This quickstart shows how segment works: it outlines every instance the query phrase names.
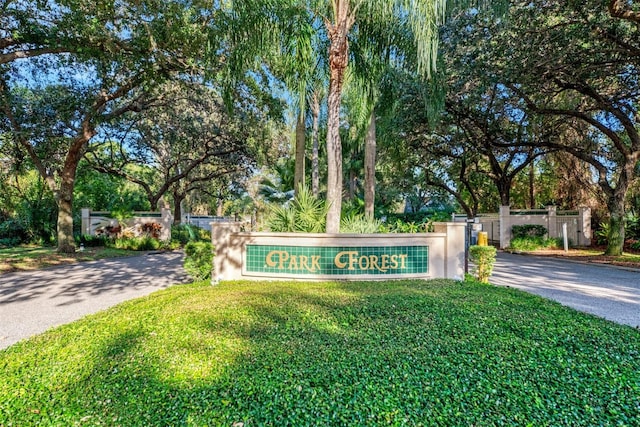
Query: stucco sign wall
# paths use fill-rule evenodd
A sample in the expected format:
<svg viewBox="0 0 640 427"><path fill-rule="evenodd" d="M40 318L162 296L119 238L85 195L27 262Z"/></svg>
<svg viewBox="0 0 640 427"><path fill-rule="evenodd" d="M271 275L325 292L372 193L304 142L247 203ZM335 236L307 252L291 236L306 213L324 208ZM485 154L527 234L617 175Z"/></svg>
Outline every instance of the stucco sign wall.
<svg viewBox="0 0 640 427"><path fill-rule="evenodd" d="M405 234L315 234L292 233L243 233L237 223L212 223L212 242L215 249L213 280L274 279L330 280L335 279L358 280L370 280L416 278L449 278L462 279L464 275L464 249L465 223L437 223L433 233Z"/></svg>

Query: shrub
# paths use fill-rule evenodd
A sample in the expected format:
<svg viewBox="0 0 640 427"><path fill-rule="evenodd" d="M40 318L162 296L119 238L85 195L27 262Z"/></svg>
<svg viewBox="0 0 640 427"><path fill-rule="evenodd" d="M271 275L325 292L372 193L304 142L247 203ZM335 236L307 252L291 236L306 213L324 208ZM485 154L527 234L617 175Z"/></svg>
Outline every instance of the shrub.
<svg viewBox="0 0 640 427"><path fill-rule="evenodd" d="M210 278L211 276L213 257L213 245L209 242L193 241L186 244L185 249L185 255L184 267L188 274L194 278L194 280L205 280Z"/></svg>
<svg viewBox="0 0 640 427"><path fill-rule="evenodd" d="M189 224L179 224L171 227L171 242L177 242L183 246L192 241L202 241L207 242L211 241L211 233L207 230L197 226Z"/></svg>
<svg viewBox="0 0 640 427"><path fill-rule="evenodd" d="M272 207L267 222L269 229L275 232L296 232L321 233L326 230L326 216L328 209L327 203L323 200L316 199L307 187L301 187L299 193L289 205Z"/></svg>
<svg viewBox="0 0 640 427"><path fill-rule="evenodd" d="M381 232L386 233L417 233L431 231L432 227L432 221L426 219L422 222L406 222L400 219L396 219L394 223L383 224L381 228Z"/></svg>
<svg viewBox="0 0 640 427"><path fill-rule="evenodd" d="M389 223L394 223L398 220L404 223L425 223L429 221L440 222L446 222L451 221L451 215L453 211L449 210L440 210L436 211L430 210L428 211L424 211L409 213L387 213L386 217Z"/></svg>
<svg viewBox="0 0 640 427"><path fill-rule="evenodd" d="M488 280L492 273L496 257L497 251L495 247L491 246L482 246L472 245L469 249L470 260L475 264L474 274L478 281L484 283L488 283Z"/></svg>
<svg viewBox="0 0 640 427"><path fill-rule="evenodd" d="M144 237L123 237L110 241L109 246L119 249L137 251L158 250L161 246L161 242L158 240L148 236Z"/></svg>
<svg viewBox="0 0 640 427"><path fill-rule="evenodd" d="M22 242L22 240L18 238L11 237L3 238L0 238L0 247L12 247L20 245Z"/></svg>
<svg viewBox="0 0 640 427"><path fill-rule="evenodd" d="M532 237L519 237L511 240L510 249L521 251L534 251L540 249L557 249L563 247L563 238L554 238Z"/></svg>
<svg viewBox="0 0 640 427"><path fill-rule="evenodd" d="M523 225L516 225L512 226L512 234L514 238L538 237L542 238L547 234L547 230L544 226L540 225L528 224Z"/></svg>
<svg viewBox="0 0 640 427"><path fill-rule="evenodd" d="M625 235L626 237L632 239L640 239L640 216L629 213L626 220Z"/></svg>
<svg viewBox="0 0 640 427"><path fill-rule="evenodd" d="M8 243L12 242L11 244L7 244L7 246L14 246L21 243L28 241L29 237L29 233L24 224L24 223L16 219L9 219L0 223L0 239Z"/></svg>
<svg viewBox="0 0 640 427"><path fill-rule="evenodd" d="M598 226L594 232L595 240L597 245L606 245L608 241L608 237L610 228L610 226L608 222L603 222L598 225Z"/></svg>
<svg viewBox="0 0 640 427"><path fill-rule="evenodd" d="M140 233L143 235L151 237L158 239L160 236L162 228L162 225L158 223L154 222L152 223L144 223L140 225Z"/></svg>
<svg viewBox="0 0 640 427"><path fill-rule="evenodd" d="M83 234L81 235L76 235L75 238L76 244L82 244L86 247L93 247L108 246L108 240L106 236L102 235L91 235Z"/></svg>

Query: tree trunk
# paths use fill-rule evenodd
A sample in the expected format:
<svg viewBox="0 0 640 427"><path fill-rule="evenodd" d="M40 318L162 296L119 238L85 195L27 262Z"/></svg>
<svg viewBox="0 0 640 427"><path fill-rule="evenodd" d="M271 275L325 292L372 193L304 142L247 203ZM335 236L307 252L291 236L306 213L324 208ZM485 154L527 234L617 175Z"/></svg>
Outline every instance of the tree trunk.
<svg viewBox="0 0 640 427"><path fill-rule="evenodd" d="M301 108L299 112L296 125L295 140L295 163L294 186L294 190L296 197L299 193L299 188L305 185L305 137L306 129L303 109Z"/></svg>
<svg viewBox="0 0 640 427"><path fill-rule="evenodd" d="M364 186L365 216L369 218L374 218L375 188L375 176L376 154L376 123L374 110L372 109L370 118L370 122L366 136L365 142L364 165L365 172L364 175Z"/></svg>
<svg viewBox="0 0 640 427"><path fill-rule="evenodd" d="M501 202L501 206L510 206L510 192L512 183L511 179L507 179L503 178L504 179L496 180L495 183L499 193Z"/></svg>
<svg viewBox="0 0 640 427"><path fill-rule="evenodd" d="M311 108L313 118L312 133L312 139L313 143L312 150L312 195L317 198L319 194L319 126L320 104L320 100L318 94L314 92L313 96Z"/></svg>
<svg viewBox="0 0 640 427"><path fill-rule="evenodd" d="M354 200L355 198L356 193L357 189L357 178L358 180L356 173L357 172L350 168L349 173L349 185L348 200Z"/></svg>
<svg viewBox="0 0 640 427"><path fill-rule="evenodd" d="M57 222L57 251L60 253L75 253L75 243L73 233L73 217L72 213L73 201L73 192L75 177L75 173L73 176L69 175L64 177L57 194L58 215Z"/></svg>
<svg viewBox="0 0 640 427"><path fill-rule="evenodd" d="M619 175L615 189L610 194L607 201L607 205L610 215L608 240L608 244L604 255L617 256L622 255L624 247L626 218L625 203L626 198L630 185L636 178L635 169L640 159L640 152L635 152L625 156L625 162L619 170Z"/></svg>
<svg viewBox="0 0 640 427"><path fill-rule="evenodd" d="M618 256L622 255L623 251L625 236L625 216L624 197L619 196L620 193L616 191L616 195L609 198L607 205L610 215L609 223L608 242L607 247L605 251L605 255L614 256Z"/></svg>
<svg viewBox="0 0 640 427"><path fill-rule="evenodd" d="M149 193L148 192L147 197L150 203L150 207L151 211L158 211L159 202L162 196L162 194L158 193L152 194L154 193Z"/></svg>
<svg viewBox="0 0 640 427"><path fill-rule="evenodd" d="M73 207L74 187L78 165L84 153L84 151L89 141L96 133L88 121L82 122L82 129L77 136L72 142L66 155L64 165L60 174L60 185L56 195L58 207L57 230L57 252L62 253L75 253L75 242L73 232Z"/></svg>
<svg viewBox="0 0 640 427"><path fill-rule="evenodd" d="M221 196L217 199L216 216L222 217L224 212L224 198Z"/></svg>
<svg viewBox="0 0 640 427"><path fill-rule="evenodd" d="M349 13L349 0L336 0L333 4L336 22L333 24L326 22L330 42L329 57L330 79L328 97L327 148L327 201L329 205L325 230L329 233L338 233L340 228L340 221L342 202L343 181L342 160L342 146L339 132L340 122L341 97L345 74L348 63L348 43L347 36L353 23L353 18Z"/></svg>
<svg viewBox="0 0 640 427"><path fill-rule="evenodd" d="M62 171L60 175L60 182L59 187L56 192L56 200L58 208L57 229L57 251L60 253L75 253L75 242L73 234L73 194L77 168L81 154L81 149L79 153L70 151L67 157Z"/></svg>
<svg viewBox="0 0 640 427"><path fill-rule="evenodd" d="M535 203L535 169L534 162L532 161L529 166L529 209L535 209L536 204Z"/></svg>
<svg viewBox="0 0 640 427"><path fill-rule="evenodd" d="M181 222L182 212L181 206L186 196L183 194L178 193L180 192L173 192L174 212L174 217L173 224L178 226Z"/></svg>

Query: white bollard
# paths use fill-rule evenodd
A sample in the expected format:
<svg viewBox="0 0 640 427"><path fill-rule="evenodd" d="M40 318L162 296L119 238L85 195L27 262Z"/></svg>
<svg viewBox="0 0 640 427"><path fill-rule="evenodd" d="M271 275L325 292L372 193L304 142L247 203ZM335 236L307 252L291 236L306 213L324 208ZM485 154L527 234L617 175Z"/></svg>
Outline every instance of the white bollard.
<svg viewBox="0 0 640 427"><path fill-rule="evenodd" d="M563 223L562 225L563 235L564 251L567 252L568 252L568 248L567 223Z"/></svg>

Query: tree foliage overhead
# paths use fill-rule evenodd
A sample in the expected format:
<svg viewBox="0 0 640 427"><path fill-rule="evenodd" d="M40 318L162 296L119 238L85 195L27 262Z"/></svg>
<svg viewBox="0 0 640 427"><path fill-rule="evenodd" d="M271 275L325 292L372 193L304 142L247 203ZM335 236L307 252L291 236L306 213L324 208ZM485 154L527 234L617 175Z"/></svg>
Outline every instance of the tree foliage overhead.
<svg viewBox="0 0 640 427"><path fill-rule="evenodd" d="M206 191L207 184L226 175L247 175L262 153L269 150L269 141L274 138L270 134L270 116L280 114L279 108L275 112L270 110L271 105L262 104L252 96L237 96L231 111L225 106L219 93L198 82L175 82L162 85L149 96L149 104L143 112L123 116L117 125L110 128L103 142L95 145L87 155L97 170L122 177L141 186L144 190L152 207L157 210L160 198L170 192L183 199L189 192L199 190Z"/></svg>
<svg viewBox="0 0 640 427"><path fill-rule="evenodd" d="M45 1L10 1L3 2L0 31L0 93L0 109L3 113L2 130L17 148L26 153L54 193L58 206L58 250L65 252L73 251L72 221L73 189L77 167L91 140L113 121L126 114L141 111L150 105L153 90L164 82L185 74L206 74L212 81L230 83L228 67L241 61L230 61L234 56L232 49L240 45L242 39L226 25L233 17L219 5L197 0L193 2L144 0L140 1L106 1L88 2L73 0ZM232 82L243 81L246 73L236 68L238 78Z"/></svg>
<svg viewBox="0 0 640 427"><path fill-rule="evenodd" d="M76 0L7 0L0 3L0 160L16 171L36 170L54 195L58 210L58 240L61 250L71 249L73 193L80 161L86 154L99 169L138 182L154 206L162 195L171 195L175 205L195 194L221 198L221 187L232 185L240 190L243 175L254 167L275 163L278 127L272 116L282 117L281 105L275 98L283 93L297 116L295 188L304 181L306 125L313 121L314 144L312 194L320 193L320 165L327 164L328 231L337 231L345 181L355 195L364 172L366 212L414 193L426 202L426 185L453 196L470 215L511 202L512 190L532 206L555 198L588 200L590 196L578 189L596 180L611 216L610 254L622 249L626 199L638 180L640 153L640 44L637 1L512 1L505 16L484 8L488 2L473 3L478 7L452 13L438 43L438 24L445 20L445 1L317 0L242 0L233 2L136 0L83 2ZM534 186L551 180L550 176L577 184L569 191L539 191L539 201ZM326 134L327 144L323 154L317 143L319 134ZM371 184L377 179L385 184L378 198ZM549 172L558 167L571 168L571 173ZM320 130L321 111L326 113L326 125ZM436 52L442 59L435 74ZM326 110L319 104L326 95Z"/></svg>
<svg viewBox="0 0 640 427"><path fill-rule="evenodd" d="M508 16L499 19L494 14L473 9L455 16L443 35L443 56L447 64L448 91L445 118L454 118L455 131L445 133L452 136L461 130L474 141L468 148L485 155L495 182L503 195L508 193L508 181L501 183L495 180L498 170L496 160L512 156L517 169L546 150L567 152L589 165L606 197L612 223L608 253L621 252L624 238L624 200L629 187L638 177L637 165L640 158L640 130L637 98L640 93L638 25L631 21L612 17L604 3L593 1L586 4L568 1L548 2L511 2ZM490 108L496 99L501 102L498 109ZM490 136L490 145L482 143ZM465 163L473 158L465 155Z"/></svg>

